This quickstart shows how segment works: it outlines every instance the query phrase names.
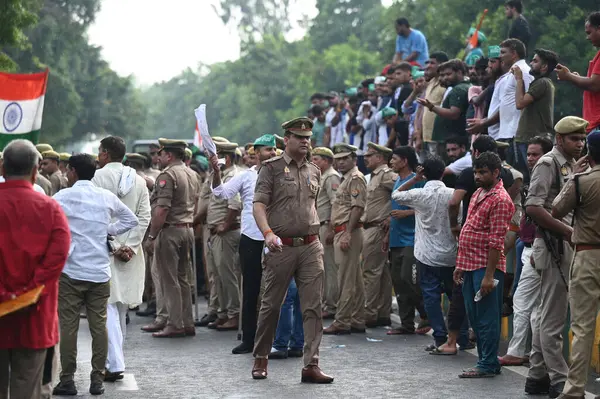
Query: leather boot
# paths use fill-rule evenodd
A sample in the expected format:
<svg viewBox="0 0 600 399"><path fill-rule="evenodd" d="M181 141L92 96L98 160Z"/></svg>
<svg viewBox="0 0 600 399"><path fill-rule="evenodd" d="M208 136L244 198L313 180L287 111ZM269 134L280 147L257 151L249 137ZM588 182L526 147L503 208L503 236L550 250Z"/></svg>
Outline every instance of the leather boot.
<svg viewBox="0 0 600 399"><path fill-rule="evenodd" d="M318 366L319 365L308 365L302 369L302 373L301 382L306 383L327 384L333 382L334 378L328 375L324 374Z"/></svg>
<svg viewBox="0 0 600 399"><path fill-rule="evenodd" d="M254 365L252 371L252 378L255 379L266 379L267 377L268 372L267 371L268 359L264 358L255 358Z"/></svg>
<svg viewBox="0 0 600 399"><path fill-rule="evenodd" d="M219 318L214 321L208 324L207 327L210 329L217 329L218 326L225 324L228 320L229 319L219 319Z"/></svg>
<svg viewBox="0 0 600 399"><path fill-rule="evenodd" d="M186 332L184 328L179 329L173 326L169 325L167 325L162 331L153 333L152 336L158 338L175 338L184 337L186 336Z"/></svg>
<svg viewBox="0 0 600 399"><path fill-rule="evenodd" d="M224 331L237 330L239 326L239 320L237 315L236 317L230 318L223 324L215 326L218 331Z"/></svg>

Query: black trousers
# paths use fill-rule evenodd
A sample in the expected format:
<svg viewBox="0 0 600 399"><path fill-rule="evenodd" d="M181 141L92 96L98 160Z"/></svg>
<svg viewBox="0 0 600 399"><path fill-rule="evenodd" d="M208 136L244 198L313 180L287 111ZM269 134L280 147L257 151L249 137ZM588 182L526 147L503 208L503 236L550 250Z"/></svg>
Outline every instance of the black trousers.
<svg viewBox="0 0 600 399"><path fill-rule="evenodd" d="M262 273L262 254L264 241L260 241L254 240L243 234L240 239L239 250L240 262L243 281L242 285L243 289L242 296L242 338L243 342L250 345L254 344L257 325L257 308L261 285Z"/></svg>

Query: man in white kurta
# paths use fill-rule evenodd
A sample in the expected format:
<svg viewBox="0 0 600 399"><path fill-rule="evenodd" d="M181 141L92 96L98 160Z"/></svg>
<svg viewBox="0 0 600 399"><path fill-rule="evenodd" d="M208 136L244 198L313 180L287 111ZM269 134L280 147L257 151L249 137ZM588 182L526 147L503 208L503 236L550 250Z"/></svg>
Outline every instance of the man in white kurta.
<svg viewBox="0 0 600 399"><path fill-rule="evenodd" d="M108 302L107 323L109 346L107 361L105 381L112 381L122 378L121 374L125 369L123 350L123 341L125 336L126 318L127 309L131 306L136 306L142 303L142 294L144 289L145 271L145 261L141 243L150 221L151 214L148 190L146 186L146 182L133 168L122 165L122 160L125 154L125 143L120 137L107 137L101 141L98 158L101 169L97 170L92 181L96 186L109 190L113 193L137 216L139 223L137 227L122 235L115 237L112 242L115 252L111 257L111 268L110 297Z"/></svg>

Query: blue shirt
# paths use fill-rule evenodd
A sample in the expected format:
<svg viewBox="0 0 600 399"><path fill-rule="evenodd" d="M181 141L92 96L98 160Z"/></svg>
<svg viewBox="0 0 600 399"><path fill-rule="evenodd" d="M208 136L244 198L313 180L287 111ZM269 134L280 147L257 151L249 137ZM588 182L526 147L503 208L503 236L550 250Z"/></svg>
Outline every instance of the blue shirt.
<svg viewBox="0 0 600 399"><path fill-rule="evenodd" d="M407 38L398 34L396 42L396 53L402 53L402 58L406 59L413 51L418 53L416 60L423 68L426 62L429 58L428 47L427 41L424 35L419 30L411 29L411 32Z"/></svg>
<svg viewBox="0 0 600 399"><path fill-rule="evenodd" d="M399 247L410 247L414 246L415 226L415 215L400 219L391 218L390 229L390 239L389 244L390 248ZM400 176L395 183L393 191L396 191L400 186L414 177L416 173L413 173L401 181ZM412 208L403 205L399 205L396 201L391 200L392 210L407 210ZM424 182L418 182L411 188L420 188L424 187Z"/></svg>

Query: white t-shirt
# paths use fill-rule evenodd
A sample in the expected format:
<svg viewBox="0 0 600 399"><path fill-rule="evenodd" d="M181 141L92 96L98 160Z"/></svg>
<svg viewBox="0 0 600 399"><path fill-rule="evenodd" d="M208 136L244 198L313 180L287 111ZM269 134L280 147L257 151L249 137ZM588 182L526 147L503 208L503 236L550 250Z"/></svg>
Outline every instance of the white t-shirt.
<svg viewBox="0 0 600 399"><path fill-rule="evenodd" d="M450 171L456 176L460 175L461 172L467 168L472 167L472 160L471 153L467 152L464 156L458 159L447 166Z"/></svg>

